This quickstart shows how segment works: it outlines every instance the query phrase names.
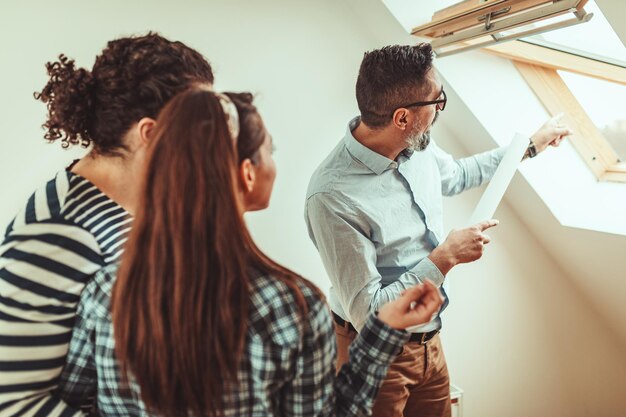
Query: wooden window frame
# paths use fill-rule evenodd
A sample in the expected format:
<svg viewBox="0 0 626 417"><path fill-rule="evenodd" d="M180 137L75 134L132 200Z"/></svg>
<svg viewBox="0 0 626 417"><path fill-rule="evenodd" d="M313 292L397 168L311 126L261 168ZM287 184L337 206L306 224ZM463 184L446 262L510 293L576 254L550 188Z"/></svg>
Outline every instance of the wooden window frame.
<svg viewBox="0 0 626 417"><path fill-rule="evenodd" d="M583 107L557 72L557 70L563 70L620 84L626 86L626 68L519 41L507 43L484 48L485 52L510 59L548 112L552 116L562 112L566 115L564 120L574 132L570 139L571 143L600 181L626 182L626 162L620 162L618 155L590 118Z"/></svg>

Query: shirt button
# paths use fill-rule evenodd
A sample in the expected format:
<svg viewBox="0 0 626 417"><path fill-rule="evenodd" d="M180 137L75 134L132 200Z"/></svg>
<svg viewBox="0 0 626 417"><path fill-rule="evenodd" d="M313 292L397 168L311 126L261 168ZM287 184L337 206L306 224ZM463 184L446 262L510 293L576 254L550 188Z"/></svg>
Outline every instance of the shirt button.
<svg viewBox="0 0 626 417"><path fill-rule="evenodd" d="M398 166L399 165L395 162L391 162L390 164L390 168L392 169L396 169Z"/></svg>

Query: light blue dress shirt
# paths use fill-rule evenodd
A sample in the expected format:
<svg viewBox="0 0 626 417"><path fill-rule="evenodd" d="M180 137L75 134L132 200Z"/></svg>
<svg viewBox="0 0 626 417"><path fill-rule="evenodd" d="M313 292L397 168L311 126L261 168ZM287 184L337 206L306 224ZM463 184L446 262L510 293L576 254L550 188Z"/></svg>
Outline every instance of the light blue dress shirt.
<svg viewBox="0 0 626 417"><path fill-rule="evenodd" d="M369 149L355 139L351 133L361 120L357 117L350 122L345 136L313 174L307 192L305 208L305 219L310 237L318 250L332 285L329 295L329 303L334 312L360 330L364 324L369 312L377 310L384 304L399 297L402 291L428 278L440 287L444 281L444 276L428 257L432 250L445 239L442 215L442 195L451 196L490 180L507 149L501 148L456 161L431 141L426 150L418 152L404 151L393 161ZM440 314L447 304L447 297L442 287L442 292L446 300L441 310L429 323L410 329L415 332L425 332L441 328Z"/></svg>

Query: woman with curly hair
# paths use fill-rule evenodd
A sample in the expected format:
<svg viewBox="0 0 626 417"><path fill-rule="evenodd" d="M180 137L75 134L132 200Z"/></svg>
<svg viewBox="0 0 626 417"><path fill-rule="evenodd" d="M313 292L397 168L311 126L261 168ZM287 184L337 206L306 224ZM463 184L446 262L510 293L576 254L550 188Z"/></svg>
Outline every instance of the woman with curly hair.
<svg viewBox="0 0 626 417"><path fill-rule="evenodd" d="M48 105L45 139L61 142L63 147L78 145L91 146L89 154L62 171L33 193L8 228L0 249L0 416L26 415L33 416L68 416L81 413L50 394L56 387L66 356L80 294L95 272L120 258L133 217L144 208L137 205L137 173L141 170L146 145L150 140L157 114L171 97L197 83L210 85L214 82L211 66L202 55L182 43L170 41L151 32L147 36L122 38L110 42L97 58L91 71L76 67L73 61L62 55L47 67L50 78L46 86L34 96Z"/></svg>
<svg viewBox="0 0 626 417"><path fill-rule="evenodd" d="M336 344L330 310L315 285L268 258L253 242L243 220L244 211L265 209L269 202L276 173L271 153L272 141L248 93L217 94L204 88L193 88L173 98L160 115L152 143L148 146L143 184L138 197L140 207L121 264L108 266L88 284L80 300L77 320L59 390L66 402L78 407L95 397L98 415L115 417L155 415L173 417L206 416L367 416L390 363L410 337L405 328L427 322L443 302L437 288L430 282L407 289L402 297L383 306L377 314L372 314L351 347L350 360L335 376Z"/></svg>

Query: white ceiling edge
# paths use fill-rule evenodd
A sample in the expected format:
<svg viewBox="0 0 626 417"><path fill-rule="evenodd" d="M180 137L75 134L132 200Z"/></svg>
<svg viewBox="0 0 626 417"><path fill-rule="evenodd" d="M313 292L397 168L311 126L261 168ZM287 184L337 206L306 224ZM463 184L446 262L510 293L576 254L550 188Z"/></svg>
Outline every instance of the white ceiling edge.
<svg viewBox="0 0 626 417"><path fill-rule="evenodd" d="M510 60L489 55L482 52L469 52L436 60L436 66L440 73L498 145L502 146L510 142L515 131L530 136L548 119L549 115ZM563 225L613 234L626 235L626 183L599 182L570 143L564 142L559 149L549 149L535 159L523 163L519 170Z"/></svg>

